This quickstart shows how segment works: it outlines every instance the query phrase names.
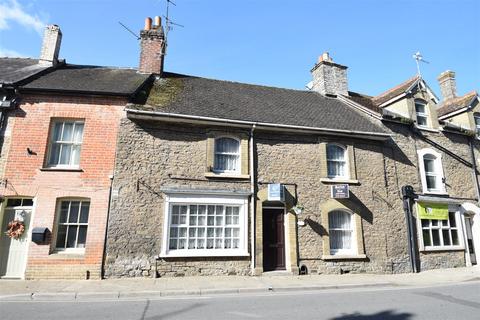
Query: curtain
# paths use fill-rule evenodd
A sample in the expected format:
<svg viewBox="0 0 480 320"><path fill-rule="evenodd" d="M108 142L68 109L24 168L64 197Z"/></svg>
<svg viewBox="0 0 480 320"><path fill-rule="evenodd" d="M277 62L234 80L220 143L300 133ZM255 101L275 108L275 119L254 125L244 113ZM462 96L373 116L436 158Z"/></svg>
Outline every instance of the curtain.
<svg viewBox="0 0 480 320"><path fill-rule="evenodd" d="M329 144L327 147L327 161L328 177L346 177L345 170L346 165L345 156L345 149L337 145Z"/></svg>
<svg viewBox="0 0 480 320"><path fill-rule="evenodd" d="M229 138L220 138L215 140L215 151L214 170L219 171L239 171L239 148L240 144L237 140Z"/></svg>
<svg viewBox="0 0 480 320"><path fill-rule="evenodd" d="M352 234L353 232L351 220L352 215L346 212L340 211L333 211L329 213L329 223L330 245L330 249L335 250L347 249L351 249Z"/></svg>

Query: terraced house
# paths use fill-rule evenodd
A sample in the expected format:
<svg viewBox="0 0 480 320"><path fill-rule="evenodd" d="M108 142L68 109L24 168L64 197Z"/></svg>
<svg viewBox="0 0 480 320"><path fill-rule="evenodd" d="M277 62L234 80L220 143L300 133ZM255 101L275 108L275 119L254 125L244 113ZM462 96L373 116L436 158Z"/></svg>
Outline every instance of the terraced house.
<svg viewBox="0 0 480 320"><path fill-rule="evenodd" d="M58 26L51 25L46 28L40 59L22 59L0 58L1 76L16 75L29 77L16 86L15 106L11 108L4 123L8 123L6 138L3 142L2 158L5 162L0 192L1 196L0 277L36 279L45 278L73 278L77 279L100 278L102 265L111 180L114 166L116 139L120 119L124 116L124 107L149 78L149 74L139 74L136 70L67 64L58 58L62 34ZM4 234L13 225L23 225L21 235Z"/></svg>
<svg viewBox="0 0 480 320"><path fill-rule="evenodd" d="M147 23L142 35L142 65L155 65L148 71L159 75L144 99L128 105L126 118L121 121L107 240L105 273L107 277L148 276L216 275L221 274L259 275L265 272L316 273L376 272L383 273L407 272L475 263L475 250L478 246L478 183L472 121L460 125L437 118L440 112L452 104L448 97L442 104L421 77L416 77L376 98L348 91L347 67L333 62L327 53L322 55L311 71L313 80L308 91L281 89L163 72L163 53L151 52L152 42L157 42L156 49L164 49L162 27L153 28ZM476 95L468 103L464 110L475 110L478 99Z"/></svg>

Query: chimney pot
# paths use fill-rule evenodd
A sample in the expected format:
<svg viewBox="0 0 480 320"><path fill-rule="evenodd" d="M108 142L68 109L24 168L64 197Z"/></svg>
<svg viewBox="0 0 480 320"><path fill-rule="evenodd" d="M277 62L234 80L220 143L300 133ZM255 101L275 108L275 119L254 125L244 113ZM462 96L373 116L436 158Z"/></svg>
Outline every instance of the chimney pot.
<svg viewBox="0 0 480 320"><path fill-rule="evenodd" d="M161 17L159 16L155 16L154 24L154 28L156 29L160 27L161 25Z"/></svg>
<svg viewBox="0 0 480 320"><path fill-rule="evenodd" d="M329 53L327 52L325 52L321 55L320 55L317 61L317 63L319 63L323 61L332 62L333 62L333 61L329 55Z"/></svg>
<svg viewBox="0 0 480 320"><path fill-rule="evenodd" d="M437 79L439 82L440 87L442 96L443 96L444 100L447 100L455 98L457 96L456 87L455 72L451 71L452 70L448 70L443 72L439 75Z"/></svg>
<svg viewBox="0 0 480 320"><path fill-rule="evenodd" d="M144 30L147 31L151 29L152 25L152 19L149 17L148 16L145 20L145 25Z"/></svg>

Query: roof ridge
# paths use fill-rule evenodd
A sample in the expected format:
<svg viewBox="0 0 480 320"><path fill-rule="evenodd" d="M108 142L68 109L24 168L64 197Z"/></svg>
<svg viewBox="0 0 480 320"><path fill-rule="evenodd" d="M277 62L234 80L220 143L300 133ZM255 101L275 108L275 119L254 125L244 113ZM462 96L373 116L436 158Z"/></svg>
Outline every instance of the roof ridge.
<svg viewBox="0 0 480 320"><path fill-rule="evenodd" d="M421 76L417 75L411 78L392 88L391 88L372 98L374 101L378 101L379 100L383 97L396 90L406 85L419 79L421 78L419 77Z"/></svg>

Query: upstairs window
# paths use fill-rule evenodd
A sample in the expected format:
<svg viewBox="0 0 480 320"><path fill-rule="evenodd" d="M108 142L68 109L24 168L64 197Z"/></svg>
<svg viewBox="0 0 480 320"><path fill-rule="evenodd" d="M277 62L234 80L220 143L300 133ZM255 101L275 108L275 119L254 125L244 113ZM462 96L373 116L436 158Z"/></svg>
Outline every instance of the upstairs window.
<svg viewBox="0 0 480 320"><path fill-rule="evenodd" d="M347 155L346 148L336 144L327 144L327 170L328 178L348 178Z"/></svg>
<svg viewBox="0 0 480 320"><path fill-rule="evenodd" d="M80 159L80 154L83 137L84 121L64 120L66 121L57 121L53 122L49 150L49 154L47 163L49 167L79 167Z"/></svg>
<svg viewBox="0 0 480 320"><path fill-rule="evenodd" d="M479 137L480 137L480 114L476 113L474 115L475 126L476 136Z"/></svg>
<svg viewBox="0 0 480 320"><path fill-rule="evenodd" d="M213 171L220 173L240 173L240 141L232 138L221 137L215 139L215 147L214 164Z"/></svg>
<svg viewBox="0 0 480 320"><path fill-rule="evenodd" d="M444 177L441 159L441 155L433 150L429 149L423 149L419 151L420 172L423 189L423 192L434 193L445 193Z"/></svg>
<svg viewBox="0 0 480 320"><path fill-rule="evenodd" d="M427 105L424 103L420 101L415 101L415 109L416 113L417 125L423 127L427 127L428 125L428 112Z"/></svg>

